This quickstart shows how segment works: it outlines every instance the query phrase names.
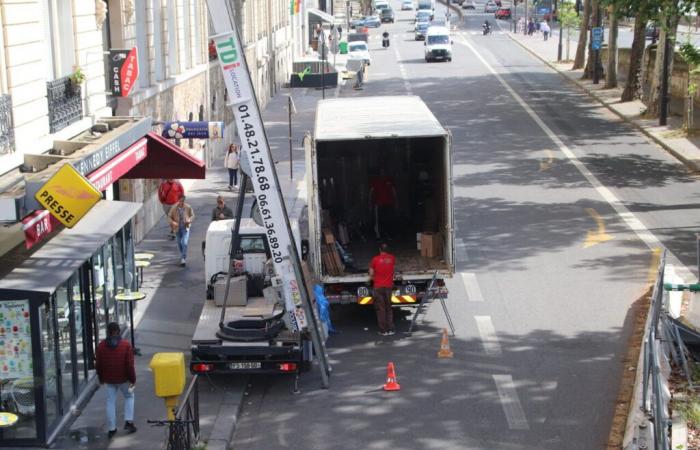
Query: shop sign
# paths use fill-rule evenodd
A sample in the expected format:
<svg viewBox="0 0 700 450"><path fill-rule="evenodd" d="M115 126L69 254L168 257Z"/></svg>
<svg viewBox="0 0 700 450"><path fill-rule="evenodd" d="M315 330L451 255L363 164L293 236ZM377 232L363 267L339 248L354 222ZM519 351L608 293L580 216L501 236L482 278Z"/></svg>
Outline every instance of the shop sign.
<svg viewBox="0 0 700 450"><path fill-rule="evenodd" d="M182 122L176 121L174 122L166 122L163 129L162 136L169 139L219 139L223 138L224 122Z"/></svg>
<svg viewBox="0 0 700 450"><path fill-rule="evenodd" d="M101 193L70 164L64 164L38 191L35 195L35 199L57 219L67 227L72 228L102 197Z"/></svg>
<svg viewBox="0 0 700 450"><path fill-rule="evenodd" d="M129 49L110 49L109 54L110 74L112 91L113 95L120 97L127 97L138 78L139 73L137 53L137 47Z"/></svg>
<svg viewBox="0 0 700 450"><path fill-rule="evenodd" d="M9 301L0 301L0 379L5 380L32 376L33 372L32 361L32 347L29 300L11 300Z"/></svg>
<svg viewBox="0 0 700 450"><path fill-rule="evenodd" d="M58 227L60 223L57 219L46 210L39 210L33 212L22 219L23 226L23 230L25 237L25 246L28 250L37 243L41 241Z"/></svg>
<svg viewBox="0 0 700 450"><path fill-rule="evenodd" d="M95 171L89 174L87 178L99 191L103 191L114 182L118 180L147 156L147 138L142 138L116 157Z"/></svg>

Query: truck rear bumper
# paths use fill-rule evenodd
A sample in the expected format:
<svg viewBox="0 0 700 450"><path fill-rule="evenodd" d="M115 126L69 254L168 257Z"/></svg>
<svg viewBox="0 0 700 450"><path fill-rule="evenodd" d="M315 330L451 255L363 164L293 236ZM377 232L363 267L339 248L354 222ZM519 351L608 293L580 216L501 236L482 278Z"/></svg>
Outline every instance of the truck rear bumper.
<svg viewBox="0 0 700 450"><path fill-rule="evenodd" d="M330 304L350 304L369 305L373 304L372 293L372 289L368 287L366 283L341 283L336 284L326 284L324 287L324 293ZM429 282L425 280L416 280L401 283L397 283L392 296L392 306L417 306L426 294ZM438 280L439 292L436 298L447 298L448 292L442 280Z"/></svg>

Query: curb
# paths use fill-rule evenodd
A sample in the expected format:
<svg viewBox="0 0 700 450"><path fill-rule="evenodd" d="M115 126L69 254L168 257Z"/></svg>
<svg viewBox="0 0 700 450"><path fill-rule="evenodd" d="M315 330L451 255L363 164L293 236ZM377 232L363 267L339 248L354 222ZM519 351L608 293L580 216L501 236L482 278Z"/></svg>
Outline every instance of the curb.
<svg viewBox="0 0 700 450"><path fill-rule="evenodd" d="M246 379L241 388L240 392L232 392L226 393L218 411L213 428L209 436L206 440L208 450L227 450L230 446L233 440L245 394L248 384L248 379Z"/></svg>
<svg viewBox="0 0 700 450"><path fill-rule="evenodd" d="M637 123L622 114L612 107L602 99L594 92L589 90L580 82L566 75L553 64L522 43L509 32L505 33L509 38L535 57L543 62L562 77L585 92L591 97L596 100L613 113L625 122L631 125L639 131L643 133L646 137L661 147L677 159L690 170L696 172L700 172L700 161L694 161L687 158L671 146Z"/></svg>

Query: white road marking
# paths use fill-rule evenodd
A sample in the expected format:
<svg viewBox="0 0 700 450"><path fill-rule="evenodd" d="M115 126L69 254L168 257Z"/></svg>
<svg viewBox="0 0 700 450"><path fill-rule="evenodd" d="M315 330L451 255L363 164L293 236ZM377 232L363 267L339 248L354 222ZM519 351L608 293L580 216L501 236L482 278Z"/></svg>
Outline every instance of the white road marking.
<svg viewBox="0 0 700 450"><path fill-rule="evenodd" d="M624 205L613 193L612 191L602 184L578 158L573 152L505 80L483 57L464 36L460 34L463 42L481 62L496 78L533 120L593 187L604 200L614 209L617 214L648 248L652 250L659 247L665 248L656 236L649 231ZM684 278L688 280L692 277L691 273L686 267L681 265L684 270ZM668 250L668 254L677 260L679 259Z"/></svg>
<svg viewBox="0 0 700 450"><path fill-rule="evenodd" d="M463 283L465 287L467 294L469 302L484 302L484 298L481 291L476 278L476 274L472 273L465 273L461 273Z"/></svg>
<svg viewBox="0 0 700 450"><path fill-rule="evenodd" d="M493 378L496 385L499 397L510 429L517 430L529 430L528 422L521 404L511 375L498 375L494 374Z"/></svg>
<svg viewBox="0 0 700 450"><path fill-rule="evenodd" d="M487 355L498 356L502 354L501 347L492 321L490 316L474 316L481 339L484 350Z"/></svg>
<svg viewBox="0 0 700 450"><path fill-rule="evenodd" d="M412 95L412 91L411 86L408 80L407 71L406 73L405 65L401 62L401 57L397 45L393 46L400 73L403 80L404 87L408 95Z"/></svg>

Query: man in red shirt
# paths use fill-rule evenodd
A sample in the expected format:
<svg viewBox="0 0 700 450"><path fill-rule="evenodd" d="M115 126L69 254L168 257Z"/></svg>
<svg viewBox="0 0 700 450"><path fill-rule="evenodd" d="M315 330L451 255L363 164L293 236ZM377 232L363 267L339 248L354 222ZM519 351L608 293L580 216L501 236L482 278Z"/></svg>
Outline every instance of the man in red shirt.
<svg viewBox="0 0 700 450"><path fill-rule="evenodd" d="M133 423L134 413L134 388L136 380L133 349L128 341L121 338L119 324L112 322L107 325L108 338L99 343L96 354L96 370L100 384L106 385L107 395L107 403L106 408L108 427L108 438L112 438L117 431L116 420L116 404L117 392L121 391L125 399L124 414L125 424L124 428L128 434L138 431Z"/></svg>
<svg viewBox="0 0 700 450"><path fill-rule="evenodd" d="M379 176L372 177L370 180L370 186L369 197L374 216L375 227L374 229L377 239L383 239L390 238L389 234L392 230L394 220L393 215L398 206L397 201L396 189L394 183L393 178L385 174L385 170L381 169Z"/></svg>
<svg viewBox="0 0 700 450"><path fill-rule="evenodd" d="M172 179L165 179L160 185L158 191L158 196L163 208L167 221L167 218L173 206L177 203L181 196L185 194L184 188L179 181ZM171 224L169 238L175 240L175 233L176 229Z"/></svg>
<svg viewBox="0 0 700 450"><path fill-rule="evenodd" d="M388 247L386 243L380 244L379 254L372 258L369 267L369 274L373 284L373 303L376 311L379 330L379 334L383 336L387 336L395 334L394 328L392 306L391 301L394 277L395 257L388 252Z"/></svg>

